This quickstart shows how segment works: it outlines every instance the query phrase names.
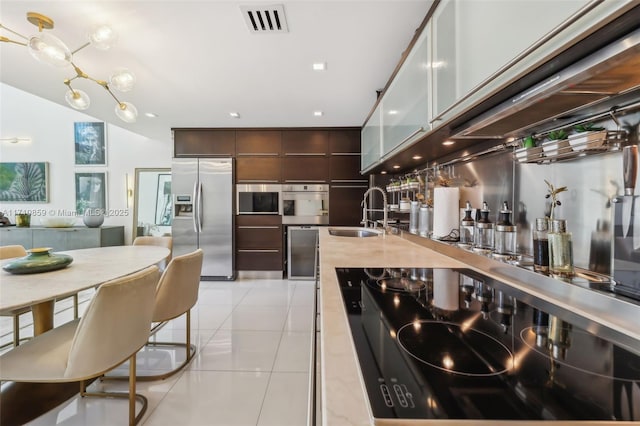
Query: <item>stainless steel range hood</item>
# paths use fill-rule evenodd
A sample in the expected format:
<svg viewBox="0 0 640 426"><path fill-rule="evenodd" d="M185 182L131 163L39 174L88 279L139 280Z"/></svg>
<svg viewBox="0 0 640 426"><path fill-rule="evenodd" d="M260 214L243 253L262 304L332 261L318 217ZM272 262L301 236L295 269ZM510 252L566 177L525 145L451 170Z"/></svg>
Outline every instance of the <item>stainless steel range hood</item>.
<svg viewBox="0 0 640 426"><path fill-rule="evenodd" d="M640 28L588 56L576 62L517 95L470 120L459 128L455 129L453 138L494 138L521 137L545 126L549 128L562 124L562 120L573 120L597 109L601 111L628 103L640 100Z"/></svg>

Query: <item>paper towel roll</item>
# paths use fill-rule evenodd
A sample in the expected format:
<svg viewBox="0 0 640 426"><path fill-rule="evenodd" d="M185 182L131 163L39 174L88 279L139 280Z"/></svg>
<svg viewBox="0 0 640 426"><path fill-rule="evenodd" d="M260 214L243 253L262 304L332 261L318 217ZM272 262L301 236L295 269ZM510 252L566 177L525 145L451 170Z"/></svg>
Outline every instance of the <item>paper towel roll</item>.
<svg viewBox="0 0 640 426"><path fill-rule="evenodd" d="M459 273L448 269L433 269L433 305L438 308L449 311L454 311L459 309Z"/></svg>
<svg viewBox="0 0 640 426"><path fill-rule="evenodd" d="M447 236L455 229L459 229L459 188L455 187L434 187L433 228L433 238L438 239Z"/></svg>

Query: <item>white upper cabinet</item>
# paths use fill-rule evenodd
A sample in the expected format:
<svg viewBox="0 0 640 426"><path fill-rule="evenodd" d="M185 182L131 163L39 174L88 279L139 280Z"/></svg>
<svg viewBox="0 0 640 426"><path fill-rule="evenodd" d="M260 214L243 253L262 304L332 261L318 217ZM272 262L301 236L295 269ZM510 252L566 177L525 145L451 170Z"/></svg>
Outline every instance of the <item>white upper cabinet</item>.
<svg viewBox="0 0 640 426"><path fill-rule="evenodd" d="M629 2L625 0L612 0L602 3L597 0L518 0L514 1L496 0L442 0L432 16L433 46L433 71L434 93L433 104L434 128L530 71L565 48L570 42ZM538 49L531 48L542 41Z"/></svg>
<svg viewBox="0 0 640 426"><path fill-rule="evenodd" d="M361 132L361 171L366 171L373 166L377 165L380 160L381 155L382 143L381 135L382 131L381 127L382 123L381 121L382 101L380 101L363 128Z"/></svg>
<svg viewBox="0 0 640 426"><path fill-rule="evenodd" d="M408 144L422 136L429 130L431 86L431 51L430 30L428 25L416 41L399 71L384 94L384 105L382 111L382 130L383 156L392 152L395 148Z"/></svg>

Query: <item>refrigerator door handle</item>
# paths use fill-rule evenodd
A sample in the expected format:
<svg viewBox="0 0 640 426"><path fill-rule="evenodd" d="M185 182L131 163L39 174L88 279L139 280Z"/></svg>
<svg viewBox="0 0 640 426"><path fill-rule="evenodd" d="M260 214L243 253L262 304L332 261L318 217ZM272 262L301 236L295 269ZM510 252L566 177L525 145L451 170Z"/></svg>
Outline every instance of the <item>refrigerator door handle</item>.
<svg viewBox="0 0 640 426"><path fill-rule="evenodd" d="M198 183L198 193L197 212L198 210L197 217L197 222L198 228L197 232L202 232L203 223L202 220L202 214L203 204L202 200L203 194L202 187L202 183L200 180Z"/></svg>
<svg viewBox="0 0 640 426"><path fill-rule="evenodd" d="M193 227L194 232L198 233L197 221L197 217L199 213L198 208L198 195L197 190L198 186L198 182L197 179L194 183L193 190L193 196L192 200L193 204L193 211L192 215Z"/></svg>

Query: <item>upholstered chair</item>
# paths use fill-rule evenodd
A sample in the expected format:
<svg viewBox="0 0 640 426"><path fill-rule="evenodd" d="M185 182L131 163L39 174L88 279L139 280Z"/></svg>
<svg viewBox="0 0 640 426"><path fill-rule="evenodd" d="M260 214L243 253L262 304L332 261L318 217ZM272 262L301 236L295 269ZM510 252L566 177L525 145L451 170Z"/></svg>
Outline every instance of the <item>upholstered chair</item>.
<svg viewBox="0 0 640 426"><path fill-rule="evenodd" d="M136 353L147 343L154 307L154 296L160 273L155 265L143 270L108 282L98 287L82 317L50 330L7 352L0 356L0 381L49 383L80 382L80 392L82 396L99 396L129 398L129 424L134 425L142 418L147 407L147 399L142 395L136 394ZM129 359L129 392L100 392L92 393L86 392L85 381L100 376ZM143 404L136 417L136 399Z"/></svg>
<svg viewBox="0 0 640 426"><path fill-rule="evenodd" d="M172 237L168 236L138 236L133 240L133 245L150 245L164 247L169 249L169 254L158 266L162 272L171 260L172 258L172 248L173 244Z"/></svg>
<svg viewBox="0 0 640 426"><path fill-rule="evenodd" d="M153 317L154 325L150 332L151 338L171 320L185 314L186 326L186 342L162 342L151 339L147 344L148 348L170 347L185 348L185 361L177 367L169 371L153 375L138 375L138 380L145 381L163 379L175 374L187 365L196 353L196 346L191 344L191 308L197 303L203 258L203 252L201 248L189 253L174 257L160 277L156 290ZM124 379L124 377L112 375L108 375L103 379Z"/></svg>

